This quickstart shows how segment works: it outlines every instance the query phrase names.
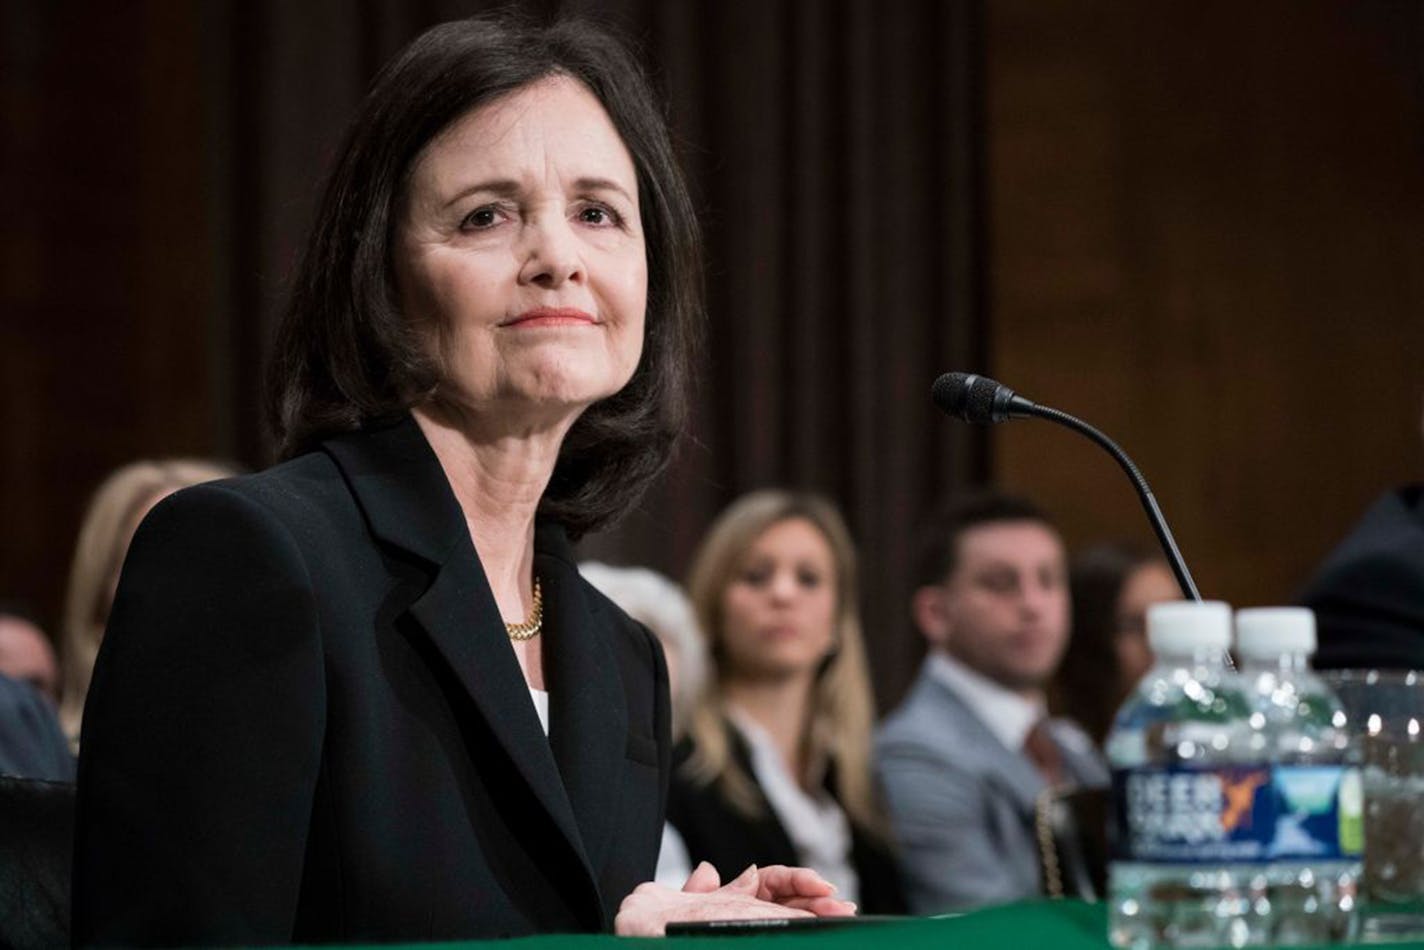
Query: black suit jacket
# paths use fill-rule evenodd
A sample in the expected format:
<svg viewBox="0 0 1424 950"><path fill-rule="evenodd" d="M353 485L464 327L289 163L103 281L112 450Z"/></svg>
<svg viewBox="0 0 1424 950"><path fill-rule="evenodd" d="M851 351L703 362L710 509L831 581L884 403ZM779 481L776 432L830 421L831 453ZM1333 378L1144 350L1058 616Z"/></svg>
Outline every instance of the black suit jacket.
<svg viewBox="0 0 1424 950"><path fill-rule="evenodd" d="M1424 485L1412 485L1390 493L1379 500L1327 558L1300 597L1302 603L1316 611L1319 646L1314 664L1321 669L1373 667L1416 669L1424 667Z"/></svg>
<svg viewBox="0 0 1424 950"><path fill-rule="evenodd" d="M132 544L88 698L79 766L73 923L75 941L130 944L426 940L607 929L622 898L653 873L664 812L669 762L667 675L657 641L580 578L561 528L540 524L534 566L545 593L544 665L550 694L550 732L544 735L454 495L423 434L409 417L391 428L345 436L264 473L188 489L163 502L145 520Z"/></svg>

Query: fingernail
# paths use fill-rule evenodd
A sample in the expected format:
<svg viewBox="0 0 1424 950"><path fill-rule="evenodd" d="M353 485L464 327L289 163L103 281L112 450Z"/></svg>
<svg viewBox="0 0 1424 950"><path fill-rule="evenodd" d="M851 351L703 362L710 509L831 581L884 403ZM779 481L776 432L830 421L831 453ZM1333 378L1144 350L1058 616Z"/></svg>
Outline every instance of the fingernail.
<svg viewBox="0 0 1424 950"><path fill-rule="evenodd" d="M751 880L753 876L757 873L757 865L751 864L731 883L735 885L741 885L746 883Z"/></svg>

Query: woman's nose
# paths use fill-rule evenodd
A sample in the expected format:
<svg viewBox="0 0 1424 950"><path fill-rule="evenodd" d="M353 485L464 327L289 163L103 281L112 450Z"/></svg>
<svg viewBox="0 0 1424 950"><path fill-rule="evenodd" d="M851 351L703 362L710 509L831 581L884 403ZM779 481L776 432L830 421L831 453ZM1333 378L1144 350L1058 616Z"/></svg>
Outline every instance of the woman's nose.
<svg viewBox="0 0 1424 950"><path fill-rule="evenodd" d="M795 579L789 572L779 572L771 579L770 592L773 599L779 601L787 601L794 597L797 587Z"/></svg>
<svg viewBox="0 0 1424 950"><path fill-rule="evenodd" d="M576 238L567 222L560 220L536 222L527 226L522 247L523 259L520 272L520 282L545 287L557 287L566 282L582 280L583 267Z"/></svg>

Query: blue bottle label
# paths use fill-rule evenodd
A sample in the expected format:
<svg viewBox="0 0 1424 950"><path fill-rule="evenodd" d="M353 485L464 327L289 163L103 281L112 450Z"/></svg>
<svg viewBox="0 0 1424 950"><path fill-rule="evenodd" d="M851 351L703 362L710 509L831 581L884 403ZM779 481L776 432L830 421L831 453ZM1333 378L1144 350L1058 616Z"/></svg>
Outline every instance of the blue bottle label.
<svg viewBox="0 0 1424 950"><path fill-rule="evenodd" d="M1277 766L1274 771L1276 826L1270 857L1283 860L1310 859L1358 859L1362 848L1363 792L1358 769L1340 765L1296 766Z"/></svg>
<svg viewBox="0 0 1424 950"><path fill-rule="evenodd" d="M1277 826L1277 800L1270 766L1204 765L1179 765L1115 770L1113 777L1114 802L1113 855L1115 860L1190 865L1268 861Z"/></svg>

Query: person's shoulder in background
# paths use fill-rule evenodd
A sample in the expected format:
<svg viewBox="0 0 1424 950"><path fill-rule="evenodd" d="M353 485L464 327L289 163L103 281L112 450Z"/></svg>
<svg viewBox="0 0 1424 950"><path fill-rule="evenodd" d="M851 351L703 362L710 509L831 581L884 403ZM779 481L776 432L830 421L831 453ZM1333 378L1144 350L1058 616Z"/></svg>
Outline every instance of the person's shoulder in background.
<svg viewBox="0 0 1424 950"><path fill-rule="evenodd" d="M1416 668L1424 664L1424 485L1413 485L1387 494L1372 506L1339 545L1329 553L1297 600L1316 612L1319 644L1315 662L1317 668L1375 667Z"/></svg>
<svg viewBox="0 0 1424 950"><path fill-rule="evenodd" d="M52 705L29 685L0 674L0 775L56 781L73 781L75 764Z"/></svg>

